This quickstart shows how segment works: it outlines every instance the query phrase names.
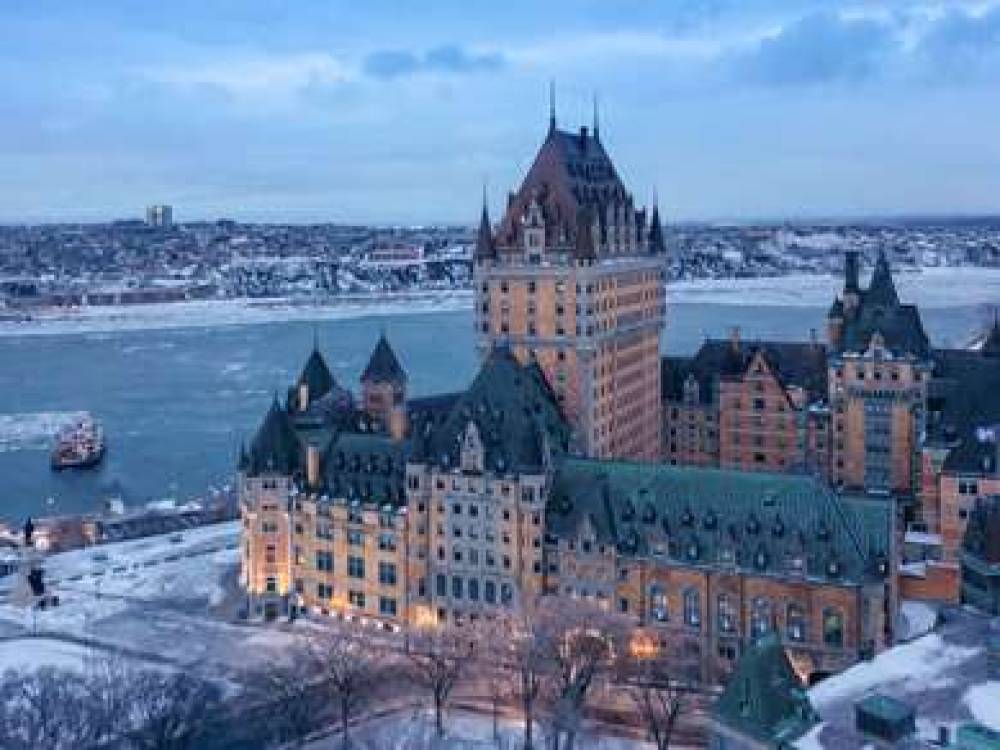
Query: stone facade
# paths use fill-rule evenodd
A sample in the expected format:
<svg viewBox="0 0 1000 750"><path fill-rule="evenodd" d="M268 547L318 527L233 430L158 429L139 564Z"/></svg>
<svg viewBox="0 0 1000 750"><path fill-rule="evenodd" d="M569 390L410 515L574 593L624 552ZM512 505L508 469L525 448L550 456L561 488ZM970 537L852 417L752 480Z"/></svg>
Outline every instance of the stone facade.
<svg viewBox="0 0 1000 750"><path fill-rule="evenodd" d="M508 346L520 360L538 362L573 428L575 444L588 455L653 460L660 458L660 341L665 315L663 257L665 250L658 212L637 211L604 147L597 129L581 128L579 134L558 130L553 119L546 137L518 192L510 194L505 215L494 232L484 205L476 251L475 272L475 326L482 355L498 345Z"/></svg>

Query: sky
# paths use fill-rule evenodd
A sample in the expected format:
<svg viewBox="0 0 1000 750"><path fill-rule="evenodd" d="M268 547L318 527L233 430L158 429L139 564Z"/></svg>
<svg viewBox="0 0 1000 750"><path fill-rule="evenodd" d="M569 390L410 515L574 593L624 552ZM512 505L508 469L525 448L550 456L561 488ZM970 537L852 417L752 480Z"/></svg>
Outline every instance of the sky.
<svg viewBox="0 0 1000 750"><path fill-rule="evenodd" d="M1000 213L1000 2L929 0L604 0L406 1L221 0L121 1L8 0L0 5L0 221L94 221L141 216L147 203L171 203L178 220L229 218L264 221L397 223L476 222L485 183L494 218L527 169L547 128L549 84L555 82L558 124L570 130L591 122L597 97L602 139L640 205L656 199L668 220L743 220Z"/></svg>

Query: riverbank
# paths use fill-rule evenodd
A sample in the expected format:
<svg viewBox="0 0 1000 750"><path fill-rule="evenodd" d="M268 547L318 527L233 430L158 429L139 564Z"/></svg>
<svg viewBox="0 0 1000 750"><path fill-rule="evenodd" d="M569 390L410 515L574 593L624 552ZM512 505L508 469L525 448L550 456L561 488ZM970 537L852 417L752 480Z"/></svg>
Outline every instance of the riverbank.
<svg viewBox="0 0 1000 750"><path fill-rule="evenodd" d="M472 306L472 291L460 289L349 295L323 300L277 298L205 300L126 305L44 309L32 311L29 319L0 319L0 336L106 333L116 331L214 327L301 321L326 322L367 317L465 311ZM842 289L842 279L828 274L796 274L787 276L731 279L701 279L672 282L667 285L668 305L700 304L737 305L753 304L804 308L828 305ZM923 309L981 305L985 307L1000 305L1000 269L965 267L934 267L895 275L900 297L917 304Z"/></svg>

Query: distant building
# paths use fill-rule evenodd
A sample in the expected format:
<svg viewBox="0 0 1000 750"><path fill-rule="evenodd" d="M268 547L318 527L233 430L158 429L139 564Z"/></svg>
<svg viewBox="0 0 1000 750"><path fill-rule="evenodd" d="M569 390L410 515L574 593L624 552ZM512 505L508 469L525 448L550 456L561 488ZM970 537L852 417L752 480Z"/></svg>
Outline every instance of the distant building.
<svg viewBox="0 0 1000 750"><path fill-rule="evenodd" d="M147 207L146 212L146 224L151 227L164 228L170 228L173 224L173 211L172 206L163 204L155 204Z"/></svg>

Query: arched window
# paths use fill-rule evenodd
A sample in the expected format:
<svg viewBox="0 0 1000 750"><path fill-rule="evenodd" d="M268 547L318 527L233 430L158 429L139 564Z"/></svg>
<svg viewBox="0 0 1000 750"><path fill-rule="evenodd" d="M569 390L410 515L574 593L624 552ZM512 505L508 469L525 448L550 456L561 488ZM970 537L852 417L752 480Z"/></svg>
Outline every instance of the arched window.
<svg viewBox="0 0 1000 750"><path fill-rule="evenodd" d="M753 599L751 609L751 637L758 638L771 630L772 620L772 605L770 600L762 597L757 597Z"/></svg>
<svg viewBox="0 0 1000 750"><path fill-rule="evenodd" d="M806 637L807 627L806 617L804 608L798 603L793 602L787 605L786 614L786 631L788 639L794 641L804 641Z"/></svg>
<svg viewBox="0 0 1000 750"><path fill-rule="evenodd" d="M698 590L694 588L689 588L684 591L683 598L684 621L687 626L694 628L700 628L701 617L700 598L700 594Z"/></svg>
<svg viewBox="0 0 1000 750"><path fill-rule="evenodd" d="M843 647L844 641L844 628L843 615L839 610L830 608L823 611L823 641L825 645L832 647Z"/></svg>
<svg viewBox="0 0 1000 750"><path fill-rule="evenodd" d="M717 626L720 633L727 634L732 634L736 632L737 624L737 615L735 606L732 598L728 595L723 593L718 595L717 602Z"/></svg>
<svg viewBox="0 0 1000 750"><path fill-rule="evenodd" d="M651 622L657 623L662 623L668 621L668 607L666 591L662 585L658 584L651 584L649 592L649 618Z"/></svg>

